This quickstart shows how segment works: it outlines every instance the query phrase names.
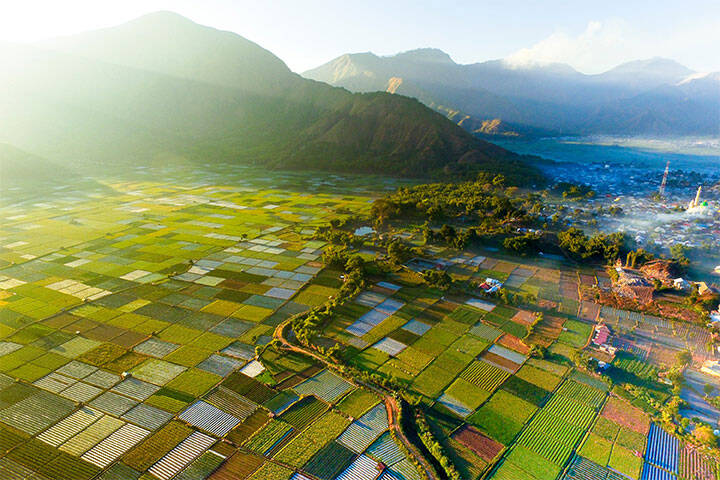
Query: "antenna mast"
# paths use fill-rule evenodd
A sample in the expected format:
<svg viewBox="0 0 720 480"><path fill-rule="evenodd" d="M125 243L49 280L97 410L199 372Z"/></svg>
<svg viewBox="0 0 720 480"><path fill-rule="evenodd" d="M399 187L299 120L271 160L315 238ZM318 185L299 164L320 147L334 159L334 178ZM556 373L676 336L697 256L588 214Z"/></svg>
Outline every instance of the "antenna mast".
<svg viewBox="0 0 720 480"><path fill-rule="evenodd" d="M659 191L660 196L664 196L666 187L669 170L670 161L668 159L665 169L661 185Z"/></svg>

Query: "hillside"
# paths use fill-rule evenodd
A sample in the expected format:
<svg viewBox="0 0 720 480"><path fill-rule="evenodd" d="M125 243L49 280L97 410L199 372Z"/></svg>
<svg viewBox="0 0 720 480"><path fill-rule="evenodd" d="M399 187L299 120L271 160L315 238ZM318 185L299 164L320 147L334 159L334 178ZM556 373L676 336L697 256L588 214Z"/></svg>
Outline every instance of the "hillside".
<svg viewBox="0 0 720 480"><path fill-rule="evenodd" d="M174 13L159 12L116 27L53 40L37 45L0 45L0 61L5 68L0 83L0 140L53 161L86 166L124 165L162 161L170 157L196 161L228 161L268 165L274 168L323 169L346 172L377 172L416 177L486 170L501 173L518 180L539 178L531 168L531 176L521 157L489 143L477 139L416 100L386 93L356 94L297 76L270 52L235 34L199 25Z"/></svg>
<svg viewBox="0 0 720 480"><path fill-rule="evenodd" d="M465 65L455 63L446 53L432 49L421 49L382 58L371 53L347 54L303 74L307 77L361 92L381 90L412 96L473 132L484 125L502 123L513 127L490 131L490 135L531 135L596 134L662 136L701 135L717 135L720 131L720 82L715 74L701 76L672 60L657 58L629 62L599 75L585 75L564 64L534 65L517 65L501 60ZM481 128L481 132L488 134L488 128Z"/></svg>
<svg viewBox="0 0 720 480"><path fill-rule="evenodd" d="M108 192L109 188L81 175L76 171L27 152L7 144L0 143L0 190L3 200L8 201L17 193L25 193L29 192L43 194L47 194L46 188L61 189L66 192L73 190L81 190L87 194L92 190L99 193Z"/></svg>

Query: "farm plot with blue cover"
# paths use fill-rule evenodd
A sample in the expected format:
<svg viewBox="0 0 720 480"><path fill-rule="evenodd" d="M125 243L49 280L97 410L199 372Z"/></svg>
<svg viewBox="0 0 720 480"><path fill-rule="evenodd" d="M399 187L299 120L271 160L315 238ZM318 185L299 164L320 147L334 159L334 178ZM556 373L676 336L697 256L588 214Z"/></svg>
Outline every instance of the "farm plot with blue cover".
<svg viewBox="0 0 720 480"><path fill-rule="evenodd" d="M0 477L10 478L13 471L40 478L88 480L107 470L106 478L137 478L148 470L157 478L201 478L230 461L238 447L249 444L258 457L275 453L326 411L328 405L308 391L333 402L356 387L322 373L311 362L289 355L256 368L245 367L255 355L255 347L269 342L275 325L338 292L337 275L325 276L319 258L324 243L308 237L339 208L361 211L368 208L366 188L348 181L335 194L319 192L309 176L289 174L260 175L235 167L218 166L196 181L197 170L168 169L158 183L150 169L131 179L107 179L114 192L101 197L50 195L42 206L23 200L0 203L4 219L0 256L0 431L4 447L0 454ZM289 419L270 422L266 404ZM377 310L392 315L391 300ZM233 439L224 445L217 444L220 438ZM240 369L259 379L239 374ZM287 379L288 385L272 387Z"/></svg>

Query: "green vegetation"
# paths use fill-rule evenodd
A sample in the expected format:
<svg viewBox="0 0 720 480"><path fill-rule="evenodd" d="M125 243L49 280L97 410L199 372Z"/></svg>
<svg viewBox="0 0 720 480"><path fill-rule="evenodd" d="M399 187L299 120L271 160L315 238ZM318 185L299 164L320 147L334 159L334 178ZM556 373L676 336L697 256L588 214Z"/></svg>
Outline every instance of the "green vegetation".
<svg viewBox="0 0 720 480"><path fill-rule="evenodd" d="M275 458L280 461L284 462L297 467L301 467L311 458L324 446L333 439L340 435L350 422L345 417L333 412L328 412L322 416L307 429L295 437L285 446L279 451Z"/></svg>
<svg viewBox="0 0 720 480"><path fill-rule="evenodd" d="M590 238L581 230L573 227L569 229L558 233L559 246L576 260L602 260L609 264L617 259L626 249L626 238L624 234L620 232L609 234L599 234Z"/></svg>
<svg viewBox="0 0 720 480"><path fill-rule="evenodd" d="M156 461L190 435L192 430L185 425L175 422L171 422L153 435L141 443L122 458L125 463L139 471L144 471L154 464Z"/></svg>
<svg viewBox="0 0 720 480"><path fill-rule="evenodd" d="M502 173L520 183L541 175L525 163L524 158L476 138L456 124L412 98L383 92L356 94L297 76L274 55L240 36L205 27L172 13L155 13L114 28L58 41L52 50L26 46L3 46L2 61L6 68L0 90L5 103L14 107L5 113L15 119L12 129L5 129L9 144L26 145L29 151L47 157L49 162L71 161L89 165L101 158L103 166L128 165L129 159L161 158L165 160L259 163L272 168L306 169L348 172L383 172L390 175L439 178L473 175L480 171ZM71 137L64 136L52 126L61 121L75 134ZM21 59L42 58L43 69ZM95 47L101 44L113 46L106 51ZM95 86L93 94L82 86L91 84ZM43 102L33 100L40 94L47 100ZM137 45L142 45L142 55L137 55Z"/></svg>
<svg viewBox="0 0 720 480"><path fill-rule="evenodd" d="M554 191L562 195L563 198L572 199L592 198L597 194L590 186L574 184L567 182L558 182L553 188Z"/></svg>

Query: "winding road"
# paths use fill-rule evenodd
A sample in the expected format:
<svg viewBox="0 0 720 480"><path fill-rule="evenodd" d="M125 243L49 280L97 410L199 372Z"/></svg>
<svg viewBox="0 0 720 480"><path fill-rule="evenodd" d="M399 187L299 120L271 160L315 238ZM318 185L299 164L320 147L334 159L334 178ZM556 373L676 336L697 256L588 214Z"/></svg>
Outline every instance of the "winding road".
<svg viewBox="0 0 720 480"><path fill-rule="evenodd" d="M363 382L362 385L381 395L383 398L388 416L388 422L389 428L393 430L397 439L399 439L416 462L420 464L424 471L426 479L431 480L440 480L434 469L418 449L405 435L399 423L399 415L400 409L396 398L391 394L373 385L367 384ZM293 318L293 316L276 327L272 337L280 342L280 346L283 350L290 351L311 357L327 366L339 374L338 365L330 362L324 358L312 351L289 342L284 335L285 330L289 325ZM354 383L359 383L354 379L348 379Z"/></svg>

